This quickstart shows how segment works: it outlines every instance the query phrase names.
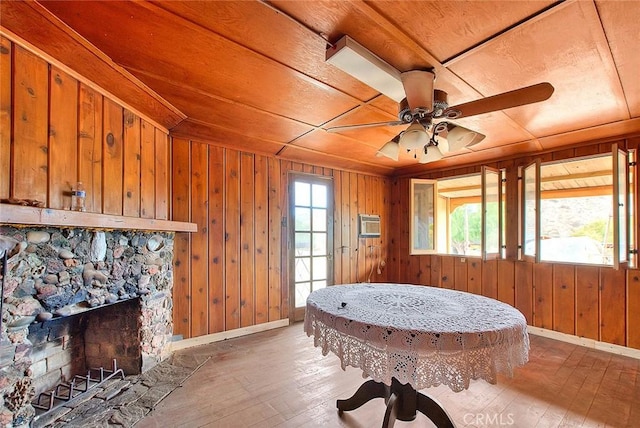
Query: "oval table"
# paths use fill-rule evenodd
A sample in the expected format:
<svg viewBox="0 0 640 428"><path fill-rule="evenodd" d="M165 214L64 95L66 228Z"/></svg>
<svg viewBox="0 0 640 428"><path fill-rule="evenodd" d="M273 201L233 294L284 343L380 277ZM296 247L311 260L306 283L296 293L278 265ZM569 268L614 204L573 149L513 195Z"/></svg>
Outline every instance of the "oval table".
<svg viewBox="0 0 640 428"><path fill-rule="evenodd" d="M432 399L417 391L431 386L446 385L456 392L467 389L472 379L483 379L495 385L499 372L512 377L514 368L528 362L529 341L526 320L520 312L511 306L493 299L464 292L427 286L400 284L365 283L332 286L314 291L307 300L304 328L308 336L314 335L314 345L321 348L324 356L330 351L339 357L343 370L348 366L362 369L364 378L370 377L350 399L336 401L339 412L353 410L374 398L384 398L387 405L382 427L392 427L396 419L407 421L414 420L418 411L424 414L440 428L454 426L446 411Z"/></svg>

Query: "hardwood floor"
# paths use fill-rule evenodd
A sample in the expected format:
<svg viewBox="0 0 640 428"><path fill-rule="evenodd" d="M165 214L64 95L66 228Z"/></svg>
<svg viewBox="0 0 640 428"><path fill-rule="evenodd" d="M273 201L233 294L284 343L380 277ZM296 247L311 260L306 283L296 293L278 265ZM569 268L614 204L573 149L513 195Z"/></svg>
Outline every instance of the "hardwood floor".
<svg viewBox="0 0 640 428"><path fill-rule="evenodd" d="M336 427L367 428L381 426L385 408L382 398L373 400L358 409L339 416L336 409L336 399L349 397L364 381L360 370L352 368L342 371L338 358L332 354L322 357L320 348L313 348L313 339L305 336L301 323L292 326L180 351L213 356L196 373L158 405L136 428L165 427ZM456 394L444 386L421 391L438 400L449 413L457 427L640 427L640 360L531 335L530 362L516 371L514 378L500 377L497 386L481 381L473 382L468 390ZM396 427L432 427L431 421L419 413L414 422L396 422Z"/></svg>

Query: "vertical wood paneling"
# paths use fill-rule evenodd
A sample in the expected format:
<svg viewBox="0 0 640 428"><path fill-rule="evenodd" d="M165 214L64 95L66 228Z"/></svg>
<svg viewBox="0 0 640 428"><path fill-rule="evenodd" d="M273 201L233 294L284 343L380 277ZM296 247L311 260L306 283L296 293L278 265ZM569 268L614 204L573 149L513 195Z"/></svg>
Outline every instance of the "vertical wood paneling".
<svg viewBox="0 0 640 428"><path fill-rule="evenodd" d="M522 312L526 319L528 324L533 324L533 267L531 263L527 262L516 262L514 267L515 289L515 307Z"/></svg>
<svg viewBox="0 0 640 428"><path fill-rule="evenodd" d="M468 266L467 259L462 257L453 257L454 263L454 271L455 269L454 278L454 289L461 291L467 291L468 287Z"/></svg>
<svg viewBox="0 0 640 428"><path fill-rule="evenodd" d="M396 229L399 233L397 237L398 241L397 250L398 276L401 282L407 282L408 263L411 256L409 256L410 249L409 234L409 179L398 180L398 185L397 189L399 200L397 215L396 220L397 224Z"/></svg>
<svg viewBox="0 0 640 428"><path fill-rule="evenodd" d="M11 42L0 35L0 198L6 198L10 197L11 151L12 111L12 95L13 91L12 86L12 73L13 69L12 58L12 53L13 47Z"/></svg>
<svg viewBox="0 0 640 428"><path fill-rule="evenodd" d="M406 282L412 284L420 284L419 276L420 274L420 263L418 255L414 255L409 257L408 262L406 269L407 273Z"/></svg>
<svg viewBox="0 0 640 428"><path fill-rule="evenodd" d="M78 147L77 139L78 107L78 81L56 67L52 67L50 75L49 126L49 147L48 151L49 157L49 200L48 207L56 209L69 209L71 205L71 191L78 179L78 163L77 159Z"/></svg>
<svg viewBox="0 0 640 428"><path fill-rule="evenodd" d="M255 222L255 178L254 155L245 153L240 154L240 181L241 185L240 189L240 242L241 246L240 259L240 325L243 327L254 325L255 321L255 315L254 311L255 305Z"/></svg>
<svg viewBox="0 0 640 428"><path fill-rule="evenodd" d="M240 327L240 214L240 164L239 153L231 150L226 150L225 174L226 180L225 219L225 308L226 315L225 324L228 331Z"/></svg>
<svg viewBox="0 0 640 428"><path fill-rule="evenodd" d="M368 242L368 238L360 238L358 225L357 222L352 232L356 234L358 243L357 245L358 251L356 255L357 259L357 267L356 278L357 282L363 282L367 280L368 272L369 248L367 248ZM366 204L366 177L361 174L356 174L357 189L355 206L357 207L355 215L356 223L358 220L358 214L366 214L367 209Z"/></svg>
<svg viewBox="0 0 640 428"><path fill-rule="evenodd" d="M342 283L349 283L354 282L351 274L352 264L351 262L353 253L355 248L352 247L351 234L351 216L350 181L351 177L349 172L341 172L341 184L342 188L341 193L341 210L342 222L340 231L342 247L340 253L342 269Z"/></svg>
<svg viewBox="0 0 640 428"><path fill-rule="evenodd" d="M13 197L21 199L34 199L47 204L48 141L48 66L46 62L18 46L14 46L14 100L13 123L14 140L13 149L11 193Z"/></svg>
<svg viewBox="0 0 640 428"><path fill-rule="evenodd" d="M627 275L627 346L640 349L640 270L628 270Z"/></svg>
<svg viewBox="0 0 640 428"><path fill-rule="evenodd" d="M431 268L430 275L431 279L430 280L430 285L437 287L443 287L442 282L442 267L441 265L442 257L433 254L430 258L430 270Z"/></svg>
<svg viewBox="0 0 640 428"><path fill-rule="evenodd" d="M104 104L104 121L103 156L103 182L105 187L103 195L103 212L107 214L122 215L123 211L123 108L109 99L105 99Z"/></svg>
<svg viewBox="0 0 640 428"><path fill-rule="evenodd" d="M599 340L598 331L599 307L598 303L599 291L599 268L595 266L576 266L576 335L596 340Z"/></svg>
<svg viewBox="0 0 640 428"><path fill-rule="evenodd" d="M209 210L209 222L208 226L209 232L208 240L209 244L209 274L208 278L209 290L209 333L225 331L225 298L224 279L225 255L224 251L225 245L225 231L224 227L225 215L225 209L224 204L225 190L224 148L209 146L209 183L208 188Z"/></svg>
<svg viewBox="0 0 640 428"><path fill-rule="evenodd" d="M475 294L482 295L482 280L483 276L482 273L483 267L482 260L478 259L467 259L467 273L468 277L467 282L467 291Z"/></svg>
<svg viewBox="0 0 640 428"><path fill-rule="evenodd" d="M571 265L555 264L553 267L553 308L554 330L569 334L575 334L575 267Z"/></svg>
<svg viewBox="0 0 640 428"><path fill-rule="evenodd" d="M430 273L431 271L431 255L420 255L419 259L418 284L426 285L430 285L431 277Z"/></svg>
<svg viewBox="0 0 640 428"><path fill-rule="evenodd" d="M288 210L289 204L288 181L289 172L293 164L287 161L282 161L280 165L280 202L282 209L284 230L282 231L281 242L281 257L282 263L281 272L281 314L282 318L288 317L290 308L289 297L290 293L289 280L289 268L288 259L290 239L289 238L289 229L291 221L290 214Z"/></svg>
<svg viewBox="0 0 640 428"><path fill-rule="evenodd" d="M124 112L124 177L123 186L124 190L123 213L126 216L140 217L140 212L141 163L141 122L140 118L130 111L125 109Z"/></svg>
<svg viewBox="0 0 640 428"><path fill-rule="evenodd" d="M441 287L449 289L455 289L455 266L454 257L450 256L440 256L441 262Z"/></svg>
<svg viewBox="0 0 640 428"><path fill-rule="evenodd" d="M174 273L173 296L173 312L174 334L183 335L185 339L191 337L191 262L190 247L191 233L177 233L174 242ZM172 149L172 175L173 219L177 221L189 221L191 217L190 212L191 201L190 188L190 144L188 140L175 139Z"/></svg>
<svg viewBox="0 0 640 428"><path fill-rule="evenodd" d="M514 208L518 206L518 170L512 160L502 167L506 167L506 177L507 183L506 190L506 194L504 198L505 203L508 208L505 213L506 231L506 235L503 239L506 247L505 255L507 260L516 260L518 249L518 238L519 210Z"/></svg>
<svg viewBox="0 0 640 428"><path fill-rule="evenodd" d="M487 297L497 299L497 295L498 273L497 274L498 266L498 261L494 259L486 261L483 265L482 270L481 294Z"/></svg>
<svg viewBox="0 0 640 428"><path fill-rule="evenodd" d="M208 294L209 288L208 276L209 272L208 235L209 231L208 214L208 173L209 169L208 162L208 144L192 142L191 147L191 169L190 180L191 196L190 200L191 208L191 222L198 224L198 231L191 234L191 336L196 337L209 333L209 298Z"/></svg>
<svg viewBox="0 0 640 428"><path fill-rule="evenodd" d="M626 341L625 335L626 331L626 326L625 307L626 299L625 270L601 269L600 286L601 287L600 294L600 340L609 343L621 345L625 345Z"/></svg>
<svg viewBox="0 0 640 428"><path fill-rule="evenodd" d="M498 260L498 300L513 306L515 303L515 287L514 280L515 282L514 271L515 269L513 261L502 260Z"/></svg>
<svg viewBox="0 0 640 428"><path fill-rule="evenodd" d="M400 281L399 276L399 262L401 230L400 226L401 222L400 216L400 204L398 188L399 184L399 179L392 179L389 184L389 192L392 196L390 200L390 207L388 211L388 215L389 219L387 220L388 228L387 246L388 250L386 261L386 266L385 270L387 274L387 280ZM432 284L434 284L432 275ZM394 221L390 221L393 217ZM433 260L432 262L432 270L433 268Z"/></svg>
<svg viewBox="0 0 640 428"><path fill-rule="evenodd" d="M79 87L78 114L78 180L84 184L86 193L85 204L86 212L102 212L102 200L103 188L102 171L103 151L102 147L103 113L103 96L87 85L81 83Z"/></svg>
<svg viewBox="0 0 640 428"><path fill-rule="evenodd" d="M281 194L280 190L281 186L281 162L275 159L269 157L268 161L269 209L269 295L269 321L274 321L281 318L281 280L286 267L282 265L283 261L281 257L282 239L282 213Z"/></svg>
<svg viewBox="0 0 640 428"><path fill-rule="evenodd" d="M254 214L255 234L255 246L254 250L255 270L255 309L254 320L255 324L266 323L269 319L269 280L268 257L268 227L269 223L268 218L269 214L268 205L268 169L266 156L256 155L254 160L255 178L255 186L254 190L255 198Z"/></svg>
<svg viewBox="0 0 640 428"><path fill-rule="evenodd" d="M342 173L338 170L333 178L334 182L334 202L333 225L333 267L334 273L333 284L342 284L342 222Z"/></svg>
<svg viewBox="0 0 640 428"><path fill-rule="evenodd" d="M155 218L155 128L148 122L142 119L141 126L140 159L141 170L140 173L140 217L145 218Z"/></svg>
<svg viewBox="0 0 640 428"><path fill-rule="evenodd" d="M359 242L357 224L357 215L359 210L358 189L358 175L350 172L349 187L349 197L350 203L349 210L350 232L349 236L351 259L354 263L350 263L350 282L359 282L361 278L359 277L360 259L359 255L362 250L359 247Z"/></svg>
<svg viewBox="0 0 640 428"><path fill-rule="evenodd" d="M156 186L155 191L155 215L157 219L168 219L170 210L169 203L171 183L169 174L170 168L170 144L168 135L156 128L155 135L155 182Z"/></svg>
<svg viewBox="0 0 640 428"><path fill-rule="evenodd" d="M533 271L534 285L534 325L538 327L549 329L553 329L553 265L548 263L536 263Z"/></svg>

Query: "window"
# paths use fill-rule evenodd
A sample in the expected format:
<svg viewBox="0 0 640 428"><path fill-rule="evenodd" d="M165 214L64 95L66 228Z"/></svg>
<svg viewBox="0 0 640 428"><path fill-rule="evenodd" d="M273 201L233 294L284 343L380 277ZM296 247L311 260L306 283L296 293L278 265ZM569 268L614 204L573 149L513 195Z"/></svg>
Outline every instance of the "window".
<svg viewBox="0 0 640 428"><path fill-rule="evenodd" d="M629 249L629 178L627 153L615 147L611 154L544 163L538 161L524 167L521 172L522 176L522 215L521 250L522 258L526 260L580 264L589 264L617 266L628 261Z"/></svg>
<svg viewBox="0 0 640 428"><path fill-rule="evenodd" d="M498 257L501 245L501 214L502 188L500 171L484 167L482 173L435 180L411 180L411 254L426 254L437 253L473 256L482 256L486 258Z"/></svg>

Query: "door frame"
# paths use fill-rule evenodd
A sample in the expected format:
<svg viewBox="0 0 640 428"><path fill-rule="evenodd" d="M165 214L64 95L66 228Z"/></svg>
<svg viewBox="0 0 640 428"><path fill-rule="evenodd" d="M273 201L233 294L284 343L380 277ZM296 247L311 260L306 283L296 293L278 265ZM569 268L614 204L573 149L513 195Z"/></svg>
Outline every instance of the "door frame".
<svg viewBox="0 0 640 428"><path fill-rule="evenodd" d="M289 316L290 324L303 320L305 311L304 307L295 309L295 257L293 245L295 241L295 184L296 180L301 181L308 182L312 184L321 184L327 186L327 274L326 285L329 286L333 285L334 277L334 262L333 258L334 247L334 211L335 207L334 194L334 181L332 176L327 176L294 171L289 171L288 178L288 190L289 196L288 201L289 205L288 210L289 226L287 236L288 289L289 291Z"/></svg>

